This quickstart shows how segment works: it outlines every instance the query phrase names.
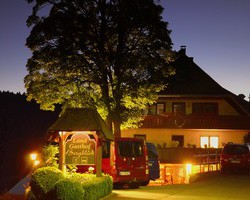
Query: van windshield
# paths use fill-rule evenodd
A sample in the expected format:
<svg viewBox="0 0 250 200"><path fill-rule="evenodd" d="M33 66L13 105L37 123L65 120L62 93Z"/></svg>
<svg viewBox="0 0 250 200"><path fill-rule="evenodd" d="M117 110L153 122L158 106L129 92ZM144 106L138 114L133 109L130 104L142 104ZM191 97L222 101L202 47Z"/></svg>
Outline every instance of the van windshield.
<svg viewBox="0 0 250 200"><path fill-rule="evenodd" d="M143 144L141 142L137 141L119 141L118 144L118 151L120 156L125 157L135 157L142 156L143 154Z"/></svg>

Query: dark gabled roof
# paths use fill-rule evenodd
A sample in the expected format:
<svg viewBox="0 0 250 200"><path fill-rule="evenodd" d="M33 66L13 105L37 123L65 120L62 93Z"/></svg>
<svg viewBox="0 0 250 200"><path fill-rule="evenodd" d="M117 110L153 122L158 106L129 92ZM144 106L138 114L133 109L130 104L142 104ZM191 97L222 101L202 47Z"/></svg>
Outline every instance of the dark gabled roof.
<svg viewBox="0 0 250 200"><path fill-rule="evenodd" d="M104 139L114 140L114 137L112 133L104 121L96 110L79 108L69 108L65 110L65 111L49 129L47 132L52 133L60 131L97 131L98 136Z"/></svg>
<svg viewBox="0 0 250 200"><path fill-rule="evenodd" d="M197 96L202 97L218 97L226 99L227 101L243 115L250 115L250 103L246 101L242 98L238 96L227 90L221 86L204 71L196 64L194 63L193 58L186 56L186 49L182 48L177 54L176 60L172 64L176 71L175 75L169 77L167 80L168 85L166 89L160 92L159 91L159 95L173 95L193 97Z"/></svg>
<svg viewBox="0 0 250 200"><path fill-rule="evenodd" d="M175 75L168 77L170 78L166 81L168 82L168 87L163 91L158 94L162 95L217 95L228 95L232 94L232 93L222 87L197 65L193 62L193 58L189 57L185 54L185 49L181 49L178 53L177 51L177 57L174 63L172 64L176 71Z"/></svg>

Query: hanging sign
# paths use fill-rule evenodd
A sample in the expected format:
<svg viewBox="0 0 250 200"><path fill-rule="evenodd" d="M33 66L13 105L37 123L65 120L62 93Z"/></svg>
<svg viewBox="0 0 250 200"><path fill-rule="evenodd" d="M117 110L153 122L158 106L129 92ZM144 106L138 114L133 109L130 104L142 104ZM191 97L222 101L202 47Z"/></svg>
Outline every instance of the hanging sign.
<svg viewBox="0 0 250 200"><path fill-rule="evenodd" d="M95 140L90 138L88 134L80 133L75 133L77 134L73 134L71 138L66 142L65 164L80 165L95 165L95 156L96 146L96 142Z"/></svg>

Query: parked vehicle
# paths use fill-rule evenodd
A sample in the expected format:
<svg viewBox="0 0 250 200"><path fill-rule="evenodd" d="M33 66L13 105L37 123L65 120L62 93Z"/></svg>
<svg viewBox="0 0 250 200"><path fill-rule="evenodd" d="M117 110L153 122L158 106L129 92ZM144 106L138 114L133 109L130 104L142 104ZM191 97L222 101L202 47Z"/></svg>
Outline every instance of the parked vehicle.
<svg viewBox="0 0 250 200"><path fill-rule="evenodd" d="M112 161L111 162L112 170L105 173L109 173L113 177L114 185L119 187L125 185L123 184L128 184L132 188L137 188L143 182L147 181L149 172L147 164L148 158L147 153L147 149L145 141L141 139L131 138L118 138L120 139L115 139L114 144L114 150L111 149L111 157ZM103 171L105 172L105 165L103 165ZM115 155L112 155L113 151Z"/></svg>
<svg viewBox="0 0 250 200"><path fill-rule="evenodd" d="M115 188L120 187L126 184L132 188L137 188L143 183L149 180L149 172L147 163L148 161L147 148L146 143L143 139L131 138L119 138L114 141L107 141L103 147L102 164L102 171L112 176ZM86 171L86 166L78 166L78 172L82 172Z"/></svg>
<svg viewBox="0 0 250 200"><path fill-rule="evenodd" d="M152 143L147 142L146 145L147 145L148 159L149 176L147 177L149 178L148 181L142 183L142 185L148 185L150 180L155 180L159 178L160 178L160 168L158 154L156 146Z"/></svg>
<svg viewBox="0 0 250 200"><path fill-rule="evenodd" d="M233 143L229 143L225 145L222 151L220 159L221 168L221 172L224 172L230 170L245 170L249 172L250 168L250 145L246 144L239 144Z"/></svg>

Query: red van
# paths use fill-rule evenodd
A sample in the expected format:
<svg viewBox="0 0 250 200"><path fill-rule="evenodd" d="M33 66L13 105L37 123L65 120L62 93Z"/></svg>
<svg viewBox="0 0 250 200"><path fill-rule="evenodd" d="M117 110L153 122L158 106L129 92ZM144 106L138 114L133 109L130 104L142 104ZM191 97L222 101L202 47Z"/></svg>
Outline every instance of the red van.
<svg viewBox="0 0 250 200"><path fill-rule="evenodd" d="M120 188L127 184L131 188L137 188L141 185L145 185L145 182L149 181L148 156L147 151L147 147L146 143L143 139L131 138L120 138L113 141L107 141L102 148L102 170L103 172L112 176L113 180L114 188ZM82 173L88 171L89 166L78 165L77 173L78 172ZM93 169L95 173L95 166Z"/></svg>
<svg viewBox="0 0 250 200"><path fill-rule="evenodd" d="M149 180L148 158L146 142L144 140L135 138L119 138L114 140L116 141L107 142L103 149L102 169L105 173L109 174L113 177L114 187L121 187L126 184L132 188L137 188L143 183Z"/></svg>

